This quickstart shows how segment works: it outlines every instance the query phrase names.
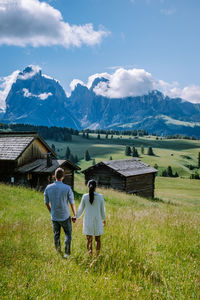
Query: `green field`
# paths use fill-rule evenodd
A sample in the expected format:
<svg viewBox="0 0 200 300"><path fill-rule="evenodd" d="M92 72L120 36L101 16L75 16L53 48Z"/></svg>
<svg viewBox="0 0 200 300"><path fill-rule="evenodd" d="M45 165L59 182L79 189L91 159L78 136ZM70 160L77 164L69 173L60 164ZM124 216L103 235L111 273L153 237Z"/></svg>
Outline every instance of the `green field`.
<svg viewBox="0 0 200 300"><path fill-rule="evenodd" d="M161 175L162 170L167 168L170 164L174 173L178 172L179 176L189 178L191 174L196 171L200 173L198 169L190 170L187 165L198 166L198 154L200 151L200 141L198 140L170 139L150 137L141 138L127 137L113 136L113 139L107 138L106 140L105 135L101 135L101 140L97 139L95 134L90 135L90 139L83 139L82 136L72 136L72 142L65 143L52 141L47 141L51 147L53 143L56 147L57 155L61 158L65 158L66 148L69 147L73 155L77 155L80 160L79 164L82 170L92 165L92 160L87 163L84 159L85 150L88 150L92 159L95 159L96 163L102 160L109 160L110 156L114 159L119 159L128 158L125 155L125 149L126 145L135 146L137 149L142 161L153 166L157 164L159 168L158 174ZM155 156L151 156L147 155L147 151L148 147L152 147L155 154ZM144 154L141 154L141 146L144 146Z"/></svg>
<svg viewBox="0 0 200 300"><path fill-rule="evenodd" d="M0 294L2 299L145 299L200 299L200 181L189 179L190 175L199 169L190 170L188 165L197 166L200 149L200 141L192 140L170 140L152 137L139 138L114 136L113 139L107 139L102 135L99 141L93 133L88 141L80 136L73 136L70 143L47 141L50 146L54 144L59 158L65 159L65 153L68 145L73 155L80 157L79 165L82 170L92 165L92 158L97 162L104 160L108 160L111 155L113 159L131 158L124 155L126 145L135 146L139 152L141 160L153 166L157 164L159 168L159 174L170 165L174 172L178 171L180 178L171 178L157 176L155 184L155 199L151 200L119 192L109 189L97 189L104 195L106 206L107 223L102 240L102 250L99 256L89 257L86 250L86 243L85 238L82 234L82 219L73 225L72 255L70 259L66 260L56 254L53 243L53 237L49 212L45 208L42 194L33 190L5 185L0 185L0 215L1 219L0 230L1 239L0 250L0 279ZM83 193L87 192L83 174L75 174L75 198L77 207ZM86 162L83 157L86 150L90 152L91 160ZM155 156L146 155L149 146L153 147ZM144 146L144 154L141 154L141 146ZM64 247L64 235L62 235L63 245Z"/></svg>
<svg viewBox="0 0 200 300"><path fill-rule="evenodd" d="M0 274L1 278L0 289L1 299L146 299L200 299L200 185L198 180L193 180L177 178L168 178L156 177L156 199L152 201L131 195L110 190L97 190L104 194L106 206L107 223L102 240L102 250L98 258L94 255L91 259L87 254L85 238L82 234L82 219L73 225L72 256L66 261L56 254L53 244L53 237L49 212L44 206L42 194L33 190L5 185L0 185L0 201L1 223L0 228L1 240L0 251L1 259ZM76 175L75 182L75 193L77 206L81 196L87 189L83 183L83 175Z"/></svg>

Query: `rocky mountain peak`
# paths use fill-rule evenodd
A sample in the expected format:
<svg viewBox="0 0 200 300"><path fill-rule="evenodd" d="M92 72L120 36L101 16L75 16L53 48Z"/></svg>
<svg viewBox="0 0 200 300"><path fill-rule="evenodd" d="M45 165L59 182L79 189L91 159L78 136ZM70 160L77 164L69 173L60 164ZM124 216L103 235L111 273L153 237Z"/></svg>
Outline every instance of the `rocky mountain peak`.
<svg viewBox="0 0 200 300"><path fill-rule="evenodd" d="M76 129L95 128L124 130L141 129L161 134L194 134L200 137L200 105L191 103L186 101L184 103L180 98L172 99L159 91L155 90L141 96L132 96L121 98L109 98L95 93L95 88L102 82L109 81L104 77L98 77L93 80L90 88L83 84L79 83L77 84L68 98L59 82L48 76L43 74L40 67L32 65L28 65L23 71L15 71L10 77L8 93L4 93L6 106L4 106L2 110L0 106L0 121L10 123L25 123L37 125L71 127Z"/></svg>
<svg viewBox="0 0 200 300"><path fill-rule="evenodd" d="M108 82L108 79L107 79L103 77L97 77L99 78L95 78L91 86L90 90L92 90L101 82Z"/></svg>

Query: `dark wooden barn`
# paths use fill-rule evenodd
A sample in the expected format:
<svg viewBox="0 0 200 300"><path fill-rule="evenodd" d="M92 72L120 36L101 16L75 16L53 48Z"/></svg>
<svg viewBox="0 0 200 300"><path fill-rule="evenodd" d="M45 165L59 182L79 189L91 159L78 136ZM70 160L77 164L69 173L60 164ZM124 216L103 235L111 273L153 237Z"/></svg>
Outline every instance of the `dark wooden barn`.
<svg viewBox="0 0 200 300"><path fill-rule="evenodd" d="M73 188L74 186L74 170L80 170L80 168L67 160L58 160L55 153L41 137L36 132L18 132L4 133L0 133L0 181L7 182L11 182L18 184L26 185L42 190L49 183L53 182L53 176L55 171L58 167L62 167L65 171L66 176L65 177L64 182L68 184Z"/></svg>
<svg viewBox="0 0 200 300"><path fill-rule="evenodd" d="M146 197L154 198L154 189L155 175L157 170L144 163L137 158L132 159L114 160L103 161L81 172L85 174L85 184L91 179L96 179L98 186L102 186L107 188L111 188Z"/></svg>

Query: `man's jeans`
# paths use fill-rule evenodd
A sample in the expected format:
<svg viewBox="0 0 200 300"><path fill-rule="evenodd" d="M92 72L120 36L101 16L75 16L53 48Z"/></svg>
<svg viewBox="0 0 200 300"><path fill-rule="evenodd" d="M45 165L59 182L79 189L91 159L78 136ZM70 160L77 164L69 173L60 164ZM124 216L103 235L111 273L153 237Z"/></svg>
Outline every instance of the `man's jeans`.
<svg viewBox="0 0 200 300"><path fill-rule="evenodd" d="M54 242L55 246L58 251L61 251L60 237L61 227L62 227L65 233L65 253L69 255L71 254L71 242L72 228L71 217L70 217L64 221L56 221L52 220L54 237Z"/></svg>

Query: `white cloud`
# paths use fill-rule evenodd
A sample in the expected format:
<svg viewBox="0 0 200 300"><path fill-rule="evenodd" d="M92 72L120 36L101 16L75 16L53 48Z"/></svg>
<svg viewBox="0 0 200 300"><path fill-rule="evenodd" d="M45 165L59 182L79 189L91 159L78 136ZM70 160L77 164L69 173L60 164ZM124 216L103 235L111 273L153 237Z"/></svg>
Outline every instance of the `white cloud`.
<svg viewBox="0 0 200 300"><path fill-rule="evenodd" d="M93 90L96 94L111 98L120 98L132 96L141 96L147 94L151 91L156 89L160 91L166 96L173 98L181 98L184 100L194 103L200 103L200 86L194 85L189 85L185 87L181 88L178 82L169 83L162 80L158 80L153 78L152 74L148 72L143 69L138 69L134 68L132 69L118 68L113 74L105 73L97 73L92 75L88 78L87 85L82 81L78 79L73 80L70 85L71 89L73 91L78 83L84 86L87 86L89 90L93 83L96 78L104 78L108 81L101 81L95 86Z"/></svg>
<svg viewBox="0 0 200 300"><path fill-rule="evenodd" d="M104 78L108 81L101 81L95 86L93 90L96 94L111 98L121 98L131 96L141 96L148 93L153 90L156 89L160 91L165 95L174 98L178 97L193 103L200 103L200 86L196 85L189 85L181 88L178 82L169 83L162 80L157 80L153 78L152 74L142 69L137 69L135 68L131 69L119 68L112 74L106 73L98 73L91 75L86 83L78 79L75 79L69 84L72 92L78 84L88 87L89 90L96 78ZM6 99L13 83L18 79L26 80L33 76L42 69L38 66L30 65L23 73L17 70L7 77L0 78L0 110L5 111L6 105ZM53 93L46 93L46 92L36 95L29 92L29 90L24 88L23 91L25 97L34 97L44 101ZM41 73L42 77L53 79L50 77ZM29 72L24 72L28 69Z"/></svg>
<svg viewBox="0 0 200 300"><path fill-rule="evenodd" d="M103 29L95 31L92 24L76 25L71 25L64 21L60 11L54 8L49 4L45 2L41 2L38 0L8 0L4 1L0 0L0 45L6 45L25 46L30 45L34 47L43 46L61 45L67 48L71 46L79 47L84 44L91 46L100 43L103 37L107 36L109 32Z"/></svg>
<svg viewBox="0 0 200 300"><path fill-rule="evenodd" d="M172 98L180 98L187 101L194 103L200 103L200 86L192 84L181 88L178 82L176 82L168 83L162 80L158 80L160 81L157 81L156 88L161 91L166 95Z"/></svg>
<svg viewBox="0 0 200 300"><path fill-rule="evenodd" d="M195 103L200 103L200 86L194 85L190 85L181 89L176 87L171 89L169 93L170 96L173 97L179 97L190 102Z"/></svg>
<svg viewBox="0 0 200 300"><path fill-rule="evenodd" d="M38 95L37 95L30 93L28 89L24 88L23 87L24 97L30 98L29 97L39 98L41 100L45 100L50 96L52 96L52 93L51 92L47 93L45 93L45 92Z"/></svg>
<svg viewBox="0 0 200 300"><path fill-rule="evenodd" d="M40 67L36 65L29 65L25 70L25 72L19 74L18 79L25 80L29 79L34 76L38 73L41 72L41 67Z"/></svg>
<svg viewBox="0 0 200 300"><path fill-rule="evenodd" d="M6 107L6 99L11 88L14 82L15 83L17 79L17 77L20 71L16 70L18 71L15 71L10 75L9 76L0 78L0 109L3 111L5 111Z"/></svg>
<svg viewBox="0 0 200 300"><path fill-rule="evenodd" d="M82 86L86 86L83 81L82 81L78 79L75 79L71 81L70 86L71 91L73 91L78 84L81 84Z"/></svg>
<svg viewBox="0 0 200 300"><path fill-rule="evenodd" d="M109 80L110 79L112 75L109 74L105 72L103 73L98 73L91 75L88 79L87 85L88 89L90 89L93 83L96 78L104 78Z"/></svg>
<svg viewBox="0 0 200 300"><path fill-rule="evenodd" d="M196 103L200 103L200 86L194 85L189 85L191 86L187 86L182 89L181 95L183 99L187 99L188 100L191 102Z"/></svg>
<svg viewBox="0 0 200 300"><path fill-rule="evenodd" d="M154 81L151 74L142 69L131 69L127 70L122 68L117 69L112 75L106 73L106 76L100 76L108 79L108 82L101 82L94 88L94 92L99 95L105 96L111 98L118 98L132 96L140 96L146 94L150 91L154 89Z"/></svg>

